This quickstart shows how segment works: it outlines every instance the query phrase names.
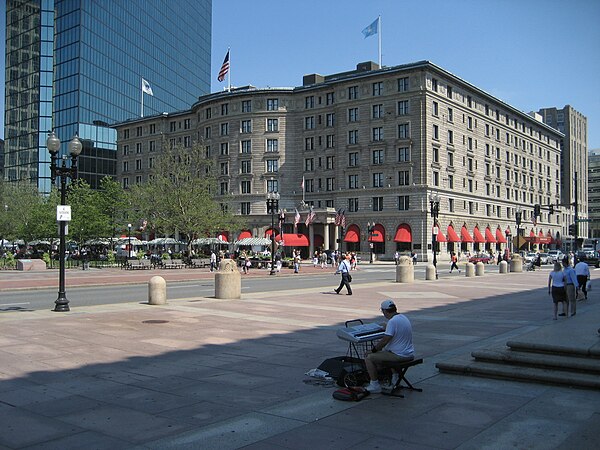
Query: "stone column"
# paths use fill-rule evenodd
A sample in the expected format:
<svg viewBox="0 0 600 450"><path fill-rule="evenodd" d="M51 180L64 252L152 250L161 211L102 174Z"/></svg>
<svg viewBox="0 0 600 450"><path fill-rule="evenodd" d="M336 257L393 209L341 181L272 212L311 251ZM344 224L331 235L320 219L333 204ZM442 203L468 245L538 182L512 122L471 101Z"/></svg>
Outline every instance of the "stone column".
<svg viewBox="0 0 600 450"><path fill-rule="evenodd" d="M323 228L324 229L323 234L323 249L325 250L329 250L329 237L330 227L328 223L324 223Z"/></svg>
<svg viewBox="0 0 600 450"><path fill-rule="evenodd" d="M339 228L340 227L336 226L334 228L334 250L338 250L340 248L339 245L338 241L339 237Z"/></svg>

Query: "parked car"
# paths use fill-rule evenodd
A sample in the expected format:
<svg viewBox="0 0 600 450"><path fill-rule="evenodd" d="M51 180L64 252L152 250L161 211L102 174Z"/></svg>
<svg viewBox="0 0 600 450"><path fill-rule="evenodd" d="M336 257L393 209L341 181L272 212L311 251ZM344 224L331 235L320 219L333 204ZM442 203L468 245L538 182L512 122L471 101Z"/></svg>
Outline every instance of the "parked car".
<svg viewBox="0 0 600 450"><path fill-rule="evenodd" d="M578 261L582 261L587 263L589 265L599 268L600 266L600 252L596 251L588 251L586 252L582 251L578 251L576 255Z"/></svg>
<svg viewBox="0 0 600 450"><path fill-rule="evenodd" d="M476 255L469 258L468 262L473 263L481 262L487 264L491 262L493 258L488 255L484 254L480 255Z"/></svg>
<svg viewBox="0 0 600 450"><path fill-rule="evenodd" d="M540 253L541 264L549 264L550 262L550 257L548 253Z"/></svg>
<svg viewBox="0 0 600 450"><path fill-rule="evenodd" d="M548 251L549 258L551 263L558 262L556 261L561 262L562 260L565 256L562 252L561 250L552 250Z"/></svg>
<svg viewBox="0 0 600 450"><path fill-rule="evenodd" d="M529 263L536 260L537 258L537 253L531 252L529 253L527 253L524 259L525 259L525 262Z"/></svg>

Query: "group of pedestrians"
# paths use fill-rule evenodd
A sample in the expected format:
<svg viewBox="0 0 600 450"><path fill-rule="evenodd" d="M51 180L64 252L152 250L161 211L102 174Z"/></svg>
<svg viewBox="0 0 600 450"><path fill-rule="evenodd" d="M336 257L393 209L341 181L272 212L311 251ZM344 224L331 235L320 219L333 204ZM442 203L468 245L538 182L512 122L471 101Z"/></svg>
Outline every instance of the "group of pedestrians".
<svg viewBox="0 0 600 450"><path fill-rule="evenodd" d="M562 262L562 266L558 261L554 263L553 271L550 273L548 281L548 293L552 296L553 302L553 319L557 321L557 316L576 316L577 302L580 292L584 296L583 300L587 300L587 284L590 277L590 273L589 268L586 262L579 261L573 269L569 258L565 257ZM562 303L562 312L558 315L558 304Z"/></svg>

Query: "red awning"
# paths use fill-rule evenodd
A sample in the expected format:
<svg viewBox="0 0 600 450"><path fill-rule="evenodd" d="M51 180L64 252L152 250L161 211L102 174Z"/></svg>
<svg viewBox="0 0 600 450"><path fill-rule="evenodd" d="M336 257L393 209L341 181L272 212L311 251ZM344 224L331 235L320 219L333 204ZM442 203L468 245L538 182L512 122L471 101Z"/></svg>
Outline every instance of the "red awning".
<svg viewBox="0 0 600 450"><path fill-rule="evenodd" d="M552 240L551 237L552 236L547 235L549 236L544 235L543 231L541 229L538 234L538 240L537 238L538 243L543 244L550 244Z"/></svg>
<svg viewBox="0 0 600 450"><path fill-rule="evenodd" d="M464 242L469 243L474 241L472 237L470 235L466 227L467 226L462 225L464 226L461 229L461 241Z"/></svg>
<svg viewBox="0 0 600 450"><path fill-rule="evenodd" d="M265 237L271 238L269 237L273 234L274 230L270 228L265 231Z"/></svg>
<svg viewBox="0 0 600 450"><path fill-rule="evenodd" d="M535 231L534 233L533 228L530 232L529 237L535 237Z"/></svg>
<svg viewBox="0 0 600 450"><path fill-rule="evenodd" d="M454 229L453 226L449 225L447 229L447 241L450 242L460 242L460 239Z"/></svg>
<svg viewBox="0 0 600 450"><path fill-rule="evenodd" d="M438 234L436 236L436 242L447 242L446 238L442 232L438 230Z"/></svg>
<svg viewBox="0 0 600 450"><path fill-rule="evenodd" d="M360 240L360 232L358 226L354 225L350 225L347 230L344 237L344 242L358 243Z"/></svg>
<svg viewBox="0 0 600 450"><path fill-rule="evenodd" d="M475 227L474 230L474 242L479 243L485 243L486 241L482 234L481 233L478 227Z"/></svg>
<svg viewBox="0 0 600 450"><path fill-rule="evenodd" d="M412 243L412 234L410 226L407 224L402 224L398 227L394 240L396 242Z"/></svg>
<svg viewBox="0 0 600 450"><path fill-rule="evenodd" d="M507 243L507 241L504 235L504 234L500 228L497 228L496 231L496 239L497 243Z"/></svg>
<svg viewBox="0 0 600 450"><path fill-rule="evenodd" d="M246 230L242 231L238 237L238 241L239 240L247 238L251 238L252 237L252 233L250 231Z"/></svg>
<svg viewBox="0 0 600 450"><path fill-rule="evenodd" d="M485 234L486 242L491 243L496 243L497 241L493 234L492 233L489 227L486 227L485 232Z"/></svg>
<svg viewBox="0 0 600 450"><path fill-rule="evenodd" d="M275 239L278 243L283 240L283 246L290 247L309 247L309 241L307 236L302 234L289 234L283 233L283 237L280 235L276 235Z"/></svg>
<svg viewBox="0 0 600 450"><path fill-rule="evenodd" d="M228 243L228 233L226 232L222 232L217 235L217 239L223 242L224 243Z"/></svg>
<svg viewBox="0 0 600 450"><path fill-rule="evenodd" d="M379 224L375 224L373 232L372 234L368 239L369 242L376 242L380 243L384 242L385 232L385 230L383 226Z"/></svg>

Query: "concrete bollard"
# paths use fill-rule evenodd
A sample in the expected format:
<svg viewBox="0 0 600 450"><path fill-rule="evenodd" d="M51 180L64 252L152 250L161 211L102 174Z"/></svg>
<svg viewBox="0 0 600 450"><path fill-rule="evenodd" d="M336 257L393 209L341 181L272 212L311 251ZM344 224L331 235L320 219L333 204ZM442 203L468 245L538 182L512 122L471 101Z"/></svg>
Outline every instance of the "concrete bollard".
<svg viewBox="0 0 600 450"><path fill-rule="evenodd" d="M436 270L435 266L431 265L428 265L426 268L426 280L435 280L437 279L436 274Z"/></svg>
<svg viewBox="0 0 600 450"><path fill-rule="evenodd" d="M499 263L499 272L500 274L504 274L508 273L508 263L504 260Z"/></svg>
<svg viewBox="0 0 600 450"><path fill-rule="evenodd" d="M484 263L480 261L481 262L477 262L475 266L475 275L478 276L483 276L485 273L485 268Z"/></svg>
<svg viewBox="0 0 600 450"><path fill-rule="evenodd" d="M398 264L396 268L396 283L414 283L414 268L411 257L406 256L400 256Z"/></svg>
<svg viewBox="0 0 600 450"><path fill-rule="evenodd" d="M151 305L163 305L167 303L166 282L162 277L158 276L154 276L149 280L148 287L148 303Z"/></svg>
<svg viewBox="0 0 600 450"><path fill-rule="evenodd" d="M468 277L474 277L475 275L475 267L473 263L467 262L465 268L465 276Z"/></svg>
<svg viewBox="0 0 600 450"><path fill-rule="evenodd" d="M220 264L219 271L215 275L215 297L218 299L241 299L241 275L238 269L237 269L235 261L228 259L223 259Z"/></svg>
<svg viewBox="0 0 600 450"><path fill-rule="evenodd" d="M523 258L518 254L513 254L511 259L510 266L510 272L519 272L519 273L523 271Z"/></svg>

